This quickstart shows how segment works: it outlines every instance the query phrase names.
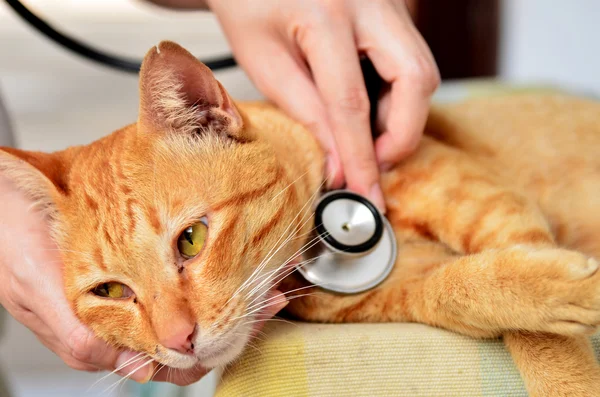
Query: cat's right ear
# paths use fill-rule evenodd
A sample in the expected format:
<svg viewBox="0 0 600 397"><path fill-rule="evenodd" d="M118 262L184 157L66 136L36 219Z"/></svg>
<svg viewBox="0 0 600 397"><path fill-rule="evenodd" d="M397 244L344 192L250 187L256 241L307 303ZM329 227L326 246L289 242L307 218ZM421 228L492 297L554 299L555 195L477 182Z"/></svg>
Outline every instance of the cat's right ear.
<svg viewBox="0 0 600 397"><path fill-rule="evenodd" d="M138 126L142 131L210 134L216 134L243 141L252 140L243 129L243 120L234 102L222 85L218 82L210 69L199 61L190 53L176 43L163 41L149 51L144 58L140 73L140 105Z"/></svg>
<svg viewBox="0 0 600 397"><path fill-rule="evenodd" d="M0 152L0 177L6 179L35 203L36 207L50 217L54 217L56 210L56 202L69 193L68 178L69 169L62 152L54 153L33 152L1 147Z"/></svg>

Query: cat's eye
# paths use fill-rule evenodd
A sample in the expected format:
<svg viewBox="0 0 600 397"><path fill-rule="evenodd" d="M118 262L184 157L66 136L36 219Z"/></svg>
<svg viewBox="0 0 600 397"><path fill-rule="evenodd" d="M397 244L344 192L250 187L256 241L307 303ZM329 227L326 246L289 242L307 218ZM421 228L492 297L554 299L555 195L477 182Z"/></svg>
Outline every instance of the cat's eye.
<svg viewBox="0 0 600 397"><path fill-rule="evenodd" d="M179 252L184 258L189 259L198 255L204 245L208 229L206 222L205 223L204 219L199 222L186 228L179 237L177 244Z"/></svg>
<svg viewBox="0 0 600 397"><path fill-rule="evenodd" d="M115 282L106 282L108 283L103 283L94 288L92 291L95 295L106 298L118 299L122 299L127 298L133 295L133 292L130 288L123 284Z"/></svg>

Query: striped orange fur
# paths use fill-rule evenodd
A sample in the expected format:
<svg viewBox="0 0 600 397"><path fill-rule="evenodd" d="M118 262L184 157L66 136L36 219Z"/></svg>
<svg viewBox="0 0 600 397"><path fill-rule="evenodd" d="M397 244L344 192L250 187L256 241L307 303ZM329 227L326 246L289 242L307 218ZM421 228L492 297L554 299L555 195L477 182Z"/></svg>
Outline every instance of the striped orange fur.
<svg viewBox="0 0 600 397"><path fill-rule="evenodd" d="M400 250L393 272L381 286L359 295L335 295L312 287L295 274L285 277L291 265L287 262L299 253L310 235L312 204L323 184L323 153L306 129L266 102L234 102L208 69L175 43L163 42L146 54L140 77L140 110L137 122L91 144L49 154L6 149L0 152L0 170L36 202L45 215L64 262L66 294L78 317L107 342L146 353L162 364L183 368L199 364L211 367L232 361L246 345L254 322L270 298L269 290L277 285L294 297L286 309L290 315L303 320L329 322L420 322L477 337L503 337L533 396L590 396L600 394L600 371L587 338L600 325L600 273L594 257L600 257L600 212L595 208L600 202L600 103L562 95L523 95L483 99L432 108L423 141L415 153L383 176L382 186ZM177 238L185 228L202 217L208 218L208 237L200 255L188 261L177 253ZM175 326L197 323L195 354L186 354L166 348L160 342ZM128 285L135 294L123 300L100 298L89 291L110 280Z"/></svg>

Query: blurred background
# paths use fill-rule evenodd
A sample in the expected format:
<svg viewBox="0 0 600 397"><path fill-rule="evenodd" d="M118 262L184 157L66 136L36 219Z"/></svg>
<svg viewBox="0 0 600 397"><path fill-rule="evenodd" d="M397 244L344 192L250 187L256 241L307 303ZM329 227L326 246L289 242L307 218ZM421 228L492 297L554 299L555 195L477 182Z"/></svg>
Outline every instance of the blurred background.
<svg viewBox="0 0 600 397"><path fill-rule="evenodd" d="M597 42L600 35L600 3L596 0L573 0L569 2L549 2L545 0L455 0L451 2L432 0L410 0L411 8L417 25L430 45L441 70L443 82L435 100L451 99L472 81L488 83L497 81L520 85L552 86L595 96L600 95L600 53ZM137 112L137 76L114 71L89 62L67 52L30 28L2 2L0 6L0 90L8 108L18 147L35 150L56 150L71 145L89 142L135 120ZM228 54L228 45L211 13L169 11L136 0L24 0L25 4L57 28L103 49L130 57L141 58L149 48L164 38L177 41L200 57ZM119 390L108 393L104 390L119 378L112 377L88 390L101 375L73 371L43 347L29 331L10 319L4 326L0 340L0 363L16 397L78 396L211 396L216 376L209 376L194 386L183 389L167 386L141 386L127 383ZM229 69L216 74L232 96L238 99L254 99L262 97L240 69Z"/></svg>

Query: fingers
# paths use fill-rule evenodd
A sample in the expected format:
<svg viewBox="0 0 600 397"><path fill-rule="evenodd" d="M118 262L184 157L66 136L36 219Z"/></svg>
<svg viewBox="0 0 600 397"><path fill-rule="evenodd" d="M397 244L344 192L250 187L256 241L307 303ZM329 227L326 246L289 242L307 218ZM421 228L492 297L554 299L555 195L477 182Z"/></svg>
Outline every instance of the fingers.
<svg viewBox="0 0 600 397"><path fill-rule="evenodd" d="M62 346L61 356L65 361L81 363L103 369L113 369L119 352L95 336L92 331L79 322L66 299L62 277L61 264L54 260L49 261L43 250L39 250L24 254L24 261L30 265L45 266L43 288L36 289L39 295L31 304L31 310L36 312L42 323L46 325L51 334L55 336Z"/></svg>
<svg viewBox="0 0 600 397"><path fill-rule="evenodd" d="M66 349L64 344L60 341L48 326L34 313L26 309L12 308L13 309L8 311L21 323L32 331L41 343L56 354L70 367L77 370L96 372L100 370L100 368L94 365L78 360Z"/></svg>
<svg viewBox="0 0 600 397"><path fill-rule="evenodd" d="M16 264L11 269L10 285L8 296L3 302L11 314L34 333L41 343L58 355L72 369L87 371L112 370L126 360L119 359L121 353L98 338L76 318L66 298L62 275L62 266L57 248L47 236L44 220L41 216L28 210L30 204L19 195L7 196L10 192L6 189L3 193L4 203L9 211L0 218L9 225L11 232L4 241L14 239L21 243L10 245L4 253L8 262ZM146 367L146 374L141 369L131 377L136 380L147 379L152 372Z"/></svg>
<svg viewBox="0 0 600 397"><path fill-rule="evenodd" d="M349 15L332 12L323 24L312 26L298 37L299 44L305 53L313 74L314 79L326 106L330 123L344 170L347 188L370 198L380 209L384 209L385 205L379 184L379 175L370 128L369 115L370 106L361 70L352 27L349 22Z"/></svg>
<svg viewBox="0 0 600 397"><path fill-rule="evenodd" d="M283 293L278 290L273 290L266 295L265 300L269 302L269 305L262 310L257 317L258 322L255 323L252 331L250 336L253 337L257 335L264 326L266 321L270 319L274 316L286 306L289 302Z"/></svg>
<svg viewBox="0 0 600 397"><path fill-rule="evenodd" d="M270 61L258 64L251 62L246 62L246 69L259 90L291 116L305 125L316 136L327 155L326 172L328 188L340 188L343 184L344 175L335 140L330 131L324 106L306 68L299 59L294 58L291 51L281 43L265 37L261 42L260 54ZM255 53L247 55L243 52L240 56L240 62L244 62L244 56L256 57Z"/></svg>
<svg viewBox="0 0 600 397"><path fill-rule="evenodd" d="M386 170L415 150L421 138L429 109L431 97L439 84L439 73L431 52L413 24L403 2L396 2L394 6L387 2L379 2L378 9L372 4L365 8L363 18L358 18L356 26L360 47L365 49L379 73L391 86L388 108L394 111L388 111L383 124L383 133L376 142L376 153L381 170Z"/></svg>

